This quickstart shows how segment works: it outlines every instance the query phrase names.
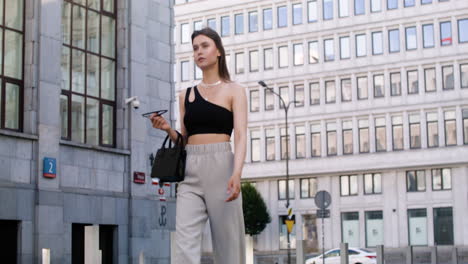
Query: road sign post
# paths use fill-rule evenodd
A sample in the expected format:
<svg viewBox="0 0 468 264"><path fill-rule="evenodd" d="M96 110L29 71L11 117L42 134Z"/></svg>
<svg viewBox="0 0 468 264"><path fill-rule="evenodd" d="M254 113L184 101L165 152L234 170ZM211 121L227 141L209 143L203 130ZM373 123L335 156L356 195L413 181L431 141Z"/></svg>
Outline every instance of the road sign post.
<svg viewBox="0 0 468 264"><path fill-rule="evenodd" d="M324 242L325 244L324 227L324 218L329 218L330 216L330 210L327 210L331 203L331 198L330 194L326 191L320 191L316 193L314 201L319 210L317 210L317 217L320 217L322 220L322 256L323 264L325 264L325 247Z"/></svg>

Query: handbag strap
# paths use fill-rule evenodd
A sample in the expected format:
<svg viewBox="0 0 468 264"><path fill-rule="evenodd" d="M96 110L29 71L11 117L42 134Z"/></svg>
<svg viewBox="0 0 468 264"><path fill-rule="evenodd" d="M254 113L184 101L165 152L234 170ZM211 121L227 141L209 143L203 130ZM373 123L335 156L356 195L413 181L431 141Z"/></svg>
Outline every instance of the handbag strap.
<svg viewBox="0 0 468 264"><path fill-rule="evenodd" d="M175 130L177 134L177 138L174 147L178 146L179 147L182 149L184 148L183 143L183 138L181 134L181 133L176 130ZM166 148L166 143L170 137L171 136L167 135L163 143L161 148ZM172 148L172 140L169 140L169 148Z"/></svg>

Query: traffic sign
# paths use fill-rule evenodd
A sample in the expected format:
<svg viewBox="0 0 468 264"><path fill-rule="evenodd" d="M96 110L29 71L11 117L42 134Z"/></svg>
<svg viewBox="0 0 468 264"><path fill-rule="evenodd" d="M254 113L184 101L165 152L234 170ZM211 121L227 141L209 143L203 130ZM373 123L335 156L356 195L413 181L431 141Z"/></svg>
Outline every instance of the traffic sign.
<svg viewBox="0 0 468 264"><path fill-rule="evenodd" d="M325 209L330 206L331 202L331 197L329 192L325 191L320 191L316 193L315 198L314 200L317 207L321 209Z"/></svg>
<svg viewBox="0 0 468 264"><path fill-rule="evenodd" d="M290 220L289 219L285 220L285 221L287 228L287 230L289 234L292 232L292 229L294 225L295 221L294 220Z"/></svg>
<svg viewBox="0 0 468 264"><path fill-rule="evenodd" d="M330 216L330 210L326 209L320 209L315 213L317 213L317 217L320 218L329 218Z"/></svg>

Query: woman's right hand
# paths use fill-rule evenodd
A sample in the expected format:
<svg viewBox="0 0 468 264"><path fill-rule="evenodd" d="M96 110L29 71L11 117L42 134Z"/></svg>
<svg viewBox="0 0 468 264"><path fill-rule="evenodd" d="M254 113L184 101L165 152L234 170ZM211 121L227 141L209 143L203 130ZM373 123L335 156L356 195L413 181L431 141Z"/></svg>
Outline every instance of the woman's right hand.
<svg viewBox="0 0 468 264"><path fill-rule="evenodd" d="M150 117L150 119L154 128L162 130L168 132L171 128L171 127L167 121L161 116L156 114L152 114Z"/></svg>

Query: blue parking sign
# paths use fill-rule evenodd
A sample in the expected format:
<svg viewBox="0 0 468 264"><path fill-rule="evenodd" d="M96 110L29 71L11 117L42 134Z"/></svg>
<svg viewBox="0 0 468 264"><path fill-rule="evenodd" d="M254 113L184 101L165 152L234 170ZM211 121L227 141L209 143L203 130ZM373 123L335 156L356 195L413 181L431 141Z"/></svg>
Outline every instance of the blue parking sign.
<svg viewBox="0 0 468 264"><path fill-rule="evenodd" d="M47 178L55 178L56 176L56 160L55 158L51 158L45 157L43 163L43 176Z"/></svg>

